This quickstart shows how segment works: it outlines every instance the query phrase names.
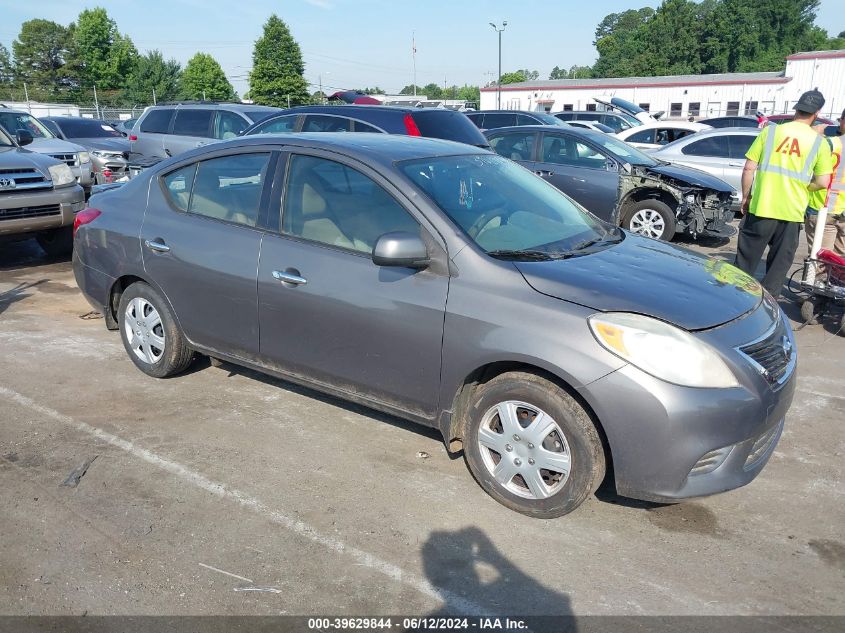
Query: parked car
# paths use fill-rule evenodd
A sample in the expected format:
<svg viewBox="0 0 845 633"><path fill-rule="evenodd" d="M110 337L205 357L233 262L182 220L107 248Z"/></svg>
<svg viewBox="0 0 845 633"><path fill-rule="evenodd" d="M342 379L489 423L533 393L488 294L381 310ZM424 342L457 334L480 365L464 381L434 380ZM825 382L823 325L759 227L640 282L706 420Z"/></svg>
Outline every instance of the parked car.
<svg viewBox="0 0 845 633"><path fill-rule="evenodd" d="M204 102L185 102L147 107L141 115L129 136L130 152L149 157L167 158L214 141L233 138L255 123L281 110L279 108L235 103Z"/></svg>
<svg viewBox="0 0 845 633"><path fill-rule="evenodd" d="M778 114L774 115L768 115L766 118L766 122L770 122L778 124L786 123L792 121L795 116L792 114ZM815 121L814 125L823 125L828 126L837 125L835 122L825 117L817 117Z"/></svg>
<svg viewBox="0 0 845 633"><path fill-rule="evenodd" d="M51 157L21 148L32 143L32 137L28 130L21 129L14 139L0 127L0 240L29 238L34 236L43 250L52 256L68 255L72 247L71 230L76 213L85 207L84 191L76 181L70 168L65 163Z"/></svg>
<svg viewBox="0 0 845 633"><path fill-rule="evenodd" d="M616 133L635 127L643 125L638 119L625 113L617 112L577 111L565 111L552 114L553 116L566 123L571 123L575 121L590 121L602 124L610 128Z"/></svg>
<svg viewBox="0 0 845 633"><path fill-rule="evenodd" d="M314 105L294 108L283 111L252 126L244 131L243 135L296 132L363 132L395 134L445 139L482 147L489 147L484 136L468 119L466 114L443 108L428 108L424 109L412 107L365 105Z"/></svg>
<svg viewBox="0 0 845 633"><path fill-rule="evenodd" d="M757 128L759 124L757 117L753 116L725 116L706 118L697 122L708 125L714 128L733 128L737 127L744 128Z"/></svg>
<svg viewBox="0 0 845 633"><path fill-rule="evenodd" d="M138 119L139 118L131 118L131 119L115 121L112 124L114 128L121 132L124 137L128 137Z"/></svg>
<svg viewBox="0 0 845 633"><path fill-rule="evenodd" d="M484 110L475 112L469 112L465 115L481 130L494 129L502 127L529 125L567 125L560 120L550 114L544 112L505 110Z"/></svg>
<svg viewBox="0 0 845 633"><path fill-rule="evenodd" d="M588 129L598 131L609 134L614 134L615 132L612 128L596 121L576 120L571 120L565 123L570 126L583 129Z"/></svg>
<svg viewBox="0 0 845 633"><path fill-rule="evenodd" d="M82 146L89 152L94 170L95 181L99 183L107 182L127 175L127 166L129 155L129 142L123 134L110 125L100 120L77 117L47 117L42 119L42 123L49 128L52 133L63 140L70 141Z"/></svg>
<svg viewBox="0 0 845 633"><path fill-rule="evenodd" d="M582 211L568 197L509 160L466 144L382 134L304 134L246 137L193 150L147 170L123 186L95 196L77 224L73 264L78 287L120 335L130 360L147 375L163 378L186 370L196 352L242 365L438 429L452 451L462 447L468 467L484 490L505 506L535 517L556 517L572 511L599 486L610 463L618 494L664 502L717 493L747 484L759 474L778 442L795 387L796 348L788 320L755 280L729 264L619 230Z"/></svg>
<svg viewBox="0 0 845 633"><path fill-rule="evenodd" d="M659 161L610 135L589 130L565 129L547 126L504 128L486 133L493 149L501 155L516 161L545 179L601 219L647 237L669 241L678 233L726 237L736 232L728 224L733 218L731 207L733 190L727 183L704 172Z"/></svg>
<svg viewBox="0 0 845 633"><path fill-rule="evenodd" d="M20 130L24 130L30 134L33 140L26 148L31 151L47 155L67 164L70 168L77 183L81 185L88 195L94 182L93 169L90 154L82 146L58 138L52 133L36 118L26 112L0 106L0 126L6 131L8 136L15 137Z"/></svg>
<svg viewBox="0 0 845 633"><path fill-rule="evenodd" d="M641 126L635 129L631 129L615 134L618 138L639 149L657 149L669 143L704 130L713 129L706 125L698 123L681 121L663 121Z"/></svg>
<svg viewBox="0 0 845 633"><path fill-rule="evenodd" d="M653 114L633 102L617 97L607 96L602 97L592 97L595 102L602 105L609 110L624 113L633 117L643 124L650 124L661 118L664 112L660 111Z"/></svg>
<svg viewBox="0 0 845 633"><path fill-rule="evenodd" d="M699 132L694 135L688 136L664 146L650 154L655 159L678 165L683 165L701 170L713 175L728 183L735 191L734 206L741 204L741 178L747 152L760 130L756 128L736 127L729 127Z"/></svg>

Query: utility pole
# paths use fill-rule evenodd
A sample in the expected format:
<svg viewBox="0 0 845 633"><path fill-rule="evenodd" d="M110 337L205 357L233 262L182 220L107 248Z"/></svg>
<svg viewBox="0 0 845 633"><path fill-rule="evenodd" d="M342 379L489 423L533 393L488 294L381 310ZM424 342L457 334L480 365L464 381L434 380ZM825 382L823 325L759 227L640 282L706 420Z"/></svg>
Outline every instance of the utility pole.
<svg viewBox="0 0 845 633"><path fill-rule="evenodd" d="M498 28L496 24L489 22L490 26L498 33L498 71L497 94L497 109L501 109L501 84L502 68L501 64L502 54L502 47L501 43L502 33L505 29L507 25L507 21L503 21L501 28Z"/></svg>
<svg viewBox="0 0 845 633"><path fill-rule="evenodd" d="M287 104L288 110L291 106L290 105L290 96L288 93L287 98Z"/></svg>
<svg viewBox="0 0 845 633"><path fill-rule="evenodd" d="M96 118L100 120L100 114L97 95L96 84L93 85L94 93L95 108L96 114Z"/></svg>
<svg viewBox="0 0 845 633"><path fill-rule="evenodd" d="M25 99L27 103L27 109L30 114L31 114L31 107L29 99L28 92L27 84L25 83L24 82Z"/></svg>
<svg viewBox="0 0 845 633"><path fill-rule="evenodd" d="M205 101L206 99L206 93L205 89L203 89L202 94L202 100Z"/></svg>
<svg viewBox="0 0 845 633"><path fill-rule="evenodd" d="M154 105L157 105L156 92L154 87L152 90L152 93Z"/></svg>
<svg viewBox="0 0 845 633"><path fill-rule="evenodd" d="M412 31L412 47L413 69L413 83L412 81L413 89L413 96L417 96L416 86L417 88L416 59L415 34L415 31Z"/></svg>

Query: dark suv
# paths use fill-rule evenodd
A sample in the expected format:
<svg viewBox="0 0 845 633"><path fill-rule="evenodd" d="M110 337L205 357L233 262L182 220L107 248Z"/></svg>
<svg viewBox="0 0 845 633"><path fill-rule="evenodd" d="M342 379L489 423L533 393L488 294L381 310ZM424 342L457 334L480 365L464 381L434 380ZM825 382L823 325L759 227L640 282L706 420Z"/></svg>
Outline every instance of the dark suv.
<svg viewBox="0 0 845 633"><path fill-rule="evenodd" d="M610 127L616 133L641 125L643 123L631 115L622 112L596 111L564 111L562 112L554 113L554 117L563 122L574 120L594 121Z"/></svg>
<svg viewBox="0 0 845 633"><path fill-rule="evenodd" d="M485 110L474 112L470 112L465 115L480 129L485 130L496 129L504 127L531 125L566 125L553 116L544 112L505 110Z"/></svg>
<svg viewBox="0 0 845 633"><path fill-rule="evenodd" d="M422 109L411 107L364 105L315 105L292 108L267 118L247 128L242 135L250 135L267 133L304 132L367 132L395 134L445 139L489 149L488 141L463 113L441 108Z"/></svg>

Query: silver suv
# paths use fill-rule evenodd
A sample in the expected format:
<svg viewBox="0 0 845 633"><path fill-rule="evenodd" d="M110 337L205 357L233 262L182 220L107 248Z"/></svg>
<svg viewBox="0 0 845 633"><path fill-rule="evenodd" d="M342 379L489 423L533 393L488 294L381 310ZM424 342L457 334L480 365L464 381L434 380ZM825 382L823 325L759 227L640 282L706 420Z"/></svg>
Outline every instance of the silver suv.
<svg viewBox="0 0 845 633"><path fill-rule="evenodd" d="M77 183L69 166L53 158L21 148L21 146L32 142L31 136L20 132L17 139L13 139L0 127L0 239L35 236L43 249L51 256L70 254L72 247L72 227L76 213L85 207L84 190Z"/></svg>
<svg viewBox="0 0 845 633"><path fill-rule="evenodd" d="M251 125L281 110L277 108L246 104L206 102L186 102L148 107L141 116L129 136L131 153L149 157L168 158L214 141L234 138Z"/></svg>
<svg viewBox="0 0 845 633"><path fill-rule="evenodd" d="M58 138L40 121L27 112L8 108L0 104L0 128L4 129L7 135L14 137L23 132L30 139L29 150L52 157L64 163L70 168L77 183L81 185L88 196L94 183L93 166L89 152L82 146Z"/></svg>

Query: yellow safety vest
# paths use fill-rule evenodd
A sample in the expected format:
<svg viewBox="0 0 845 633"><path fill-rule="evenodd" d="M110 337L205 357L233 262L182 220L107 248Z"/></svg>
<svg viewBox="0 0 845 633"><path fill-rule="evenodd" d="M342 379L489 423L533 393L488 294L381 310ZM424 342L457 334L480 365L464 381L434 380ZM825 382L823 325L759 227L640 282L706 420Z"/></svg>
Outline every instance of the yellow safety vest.
<svg viewBox="0 0 845 633"><path fill-rule="evenodd" d="M842 215L845 211L845 161L842 160L843 148L845 145L845 135L832 138L834 162L834 170L831 182L830 191L828 201L828 210L830 215Z"/></svg>
<svg viewBox="0 0 845 633"><path fill-rule="evenodd" d="M808 213L816 213L827 203L828 210L830 215L834 215L837 202L837 197L838 193L835 186L838 181L841 187L842 178L835 175L840 165L843 145L843 137L838 137L826 138L830 146L834 162L833 170L834 174L832 178L830 199L828 199L828 190L822 190L814 191L810 193L810 199L808 207ZM840 207L839 214L845 209L845 196L839 196L838 203Z"/></svg>
<svg viewBox="0 0 845 633"><path fill-rule="evenodd" d="M802 223L811 194L807 188L813 177L820 154L825 161L823 173L828 169L831 158L829 146L811 127L799 122L791 122L779 126L773 123L768 125L753 143L746 156L758 164L749 212L761 217Z"/></svg>

